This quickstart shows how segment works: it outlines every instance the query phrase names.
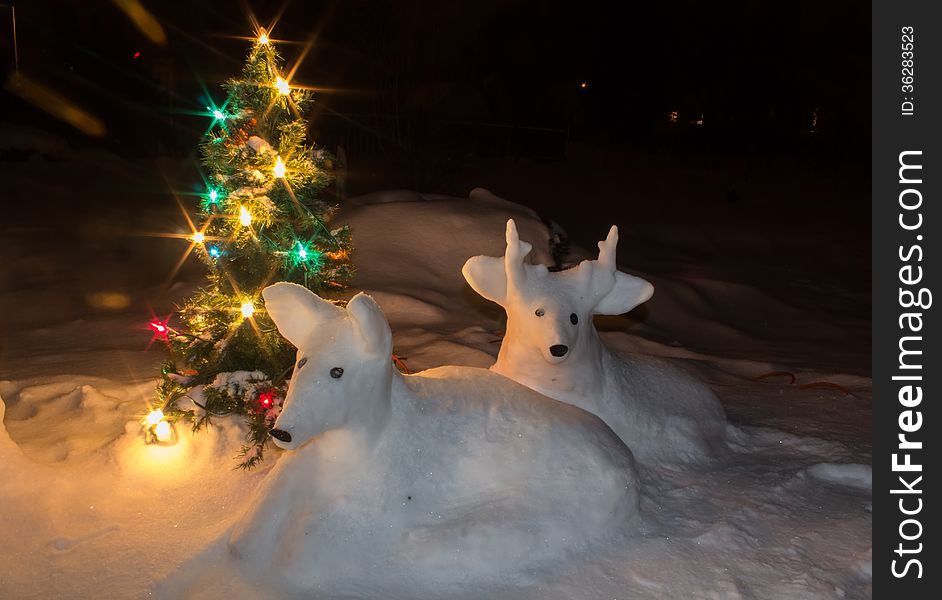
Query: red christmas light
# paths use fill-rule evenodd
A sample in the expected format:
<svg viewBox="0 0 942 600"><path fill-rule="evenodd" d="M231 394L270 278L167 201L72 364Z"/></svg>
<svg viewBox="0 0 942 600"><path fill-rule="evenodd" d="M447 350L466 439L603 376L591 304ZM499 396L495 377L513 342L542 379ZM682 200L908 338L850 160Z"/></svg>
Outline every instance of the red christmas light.
<svg viewBox="0 0 942 600"><path fill-rule="evenodd" d="M135 59L139 58L141 54L140 51L136 51L133 55L133 57L131 58Z"/></svg>
<svg viewBox="0 0 942 600"><path fill-rule="evenodd" d="M156 319L149 323L148 327L154 331L154 339L161 339L167 342L170 330L167 324L168 320L163 321Z"/></svg>
<svg viewBox="0 0 942 600"><path fill-rule="evenodd" d="M260 406L266 410L271 408L274 404L274 394L271 392L264 392L259 395L258 402Z"/></svg>

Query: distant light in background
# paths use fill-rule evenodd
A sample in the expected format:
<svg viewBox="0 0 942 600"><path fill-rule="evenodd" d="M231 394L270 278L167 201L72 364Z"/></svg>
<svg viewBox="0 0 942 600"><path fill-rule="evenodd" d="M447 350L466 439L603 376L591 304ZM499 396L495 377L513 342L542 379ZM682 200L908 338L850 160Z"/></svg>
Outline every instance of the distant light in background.
<svg viewBox="0 0 942 600"><path fill-rule="evenodd" d="M698 126L702 126L704 123L704 115L701 113L700 117L696 120L695 119L694 124Z"/></svg>
<svg viewBox="0 0 942 600"><path fill-rule="evenodd" d="M131 303L131 299L128 294L119 292L97 292L87 296L87 301L90 306L97 309L117 310L127 308Z"/></svg>
<svg viewBox="0 0 942 600"><path fill-rule="evenodd" d="M167 37L163 28L155 17L148 11L144 8L138 0L111 0L127 16L143 34L155 43L163 45L167 43Z"/></svg>
<svg viewBox="0 0 942 600"><path fill-rule="evenodd" d="M587 81L584 81L580 83L580 89L587 89L589 85Z"/></svg>
<svg viewBox="0 0 942 600"><path fill-rule="evenodd" d="M77 106L69 100L58 93L17 73L13 73L7 81L5 89L29 103L58 119L67 123L87 135L94 136L103 136L106 132L106 127L101 120Z"/></svg>
<svg viewBox="0 0 942 600"><path fill-rule="evenodd" d="M132 56L133 59L137 59L140 58L141 54L140 51L136 51Z"/></svg>
<svg viewBox="0 0 942 600"><path fill-rule="evenodd" d="M819 109L815 108L812 115L811 126L811 130L812 132L816 131L816 129L818 121L818 110Z"/></svg>
<svg viewBox="0 0 942 600"><path fill-rule="evenodd" d="M669 119L671 123L676 123L678 122L678 118L679 116L677 111L671 111L669 115Z"/></svg>

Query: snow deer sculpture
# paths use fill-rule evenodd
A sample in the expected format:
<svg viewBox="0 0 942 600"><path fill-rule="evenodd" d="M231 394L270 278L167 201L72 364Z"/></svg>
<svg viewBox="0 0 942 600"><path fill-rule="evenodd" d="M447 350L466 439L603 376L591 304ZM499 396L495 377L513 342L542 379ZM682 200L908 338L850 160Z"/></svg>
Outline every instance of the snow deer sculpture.
<svg viewBox="0 0 942 600"><path fill-rule="evenodd" d="M592 321L593 314L614 315L625 313L652 297L654 287L645 280L616 270L617 227L612 226L605 241L599 242L598 260L585 260L574 268L552 273L544 266L524 263L532 245L520 240L513 219L507 222L505 257L474 256L463 265L462 273L475 292L505 308L507 316L506 332L493 370L546 395L574 405L600 416L621 438L639 459L695 459L709 454L722 443L726 420L721 406L709 387L665 362L639 356L621 359L603 345Z"/></svg>
<svg viewBox="0 0 942 600"><path fill-rule="evenodd" d="M266 308L281 333L299 349L284 408L270 431L276 445L291 452L279 459L229 541L234 555L275 573L293 589L310 589L338 579L358 580L364 564L373 570L389 569L390 582L421 569L429 581L472 578L517 569L556 557L597 537L627 533L637 512L639 486L631 452L603 422L589 413L545 397L487 369L444 367L405 377L392 367L392 333L378 305L360 292L343 309L292 283L278 283L263 290Z"/></svg>

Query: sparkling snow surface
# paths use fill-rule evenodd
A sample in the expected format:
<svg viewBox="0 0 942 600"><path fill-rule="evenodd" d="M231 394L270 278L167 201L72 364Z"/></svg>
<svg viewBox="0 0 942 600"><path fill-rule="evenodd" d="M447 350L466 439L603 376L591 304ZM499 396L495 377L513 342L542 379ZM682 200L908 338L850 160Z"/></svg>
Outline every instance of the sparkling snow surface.
<svg viewBox="0 0 942 600"><path fill-rule="evenodd" d="M227 419L193 437L185 430L174 447L144 446L138 428L162 353L156 341L147 353L149 304L161 318L199 282L200 270L192 258L169 288L160 285L182 252L183 242L127 234L174 230L183 219L170 213L137 214L134 204L138 176L124 160L88 152L58 163L1 164L7 197L23 200L0 225L3 267L0 271L0 508L0 598L232 598L287 597L276 569L247 568L231 557L228 545L232 529L249 506L265 510L257 492L287 454L274 449L260 469L247 473L233 469L243 431ZM620 264L655 283L654 299L627 316L597 318L601 338L614 352L659 355L711 385L737 430L730 453L703 465L640 463L640 519L630 535L616 536L516 571L511 564L488 579L463 579L453 570L397 577L363 563L342 544L326 549L337 576L322 586L318 598L705 598L858 598L871 596L871 517L868 366L842 367L848 360L828 358L827 350L867 335L867 322L816 301L823 292L813 281L793 286L791 295L770 294L742 262L741 278L712 279L696 272L653 277L640 270L663 248L674 248L674 232L665 224L649 234L650 253L638 264L620 252ZM460 268L471 255L503 255L505 220L514 217L522 238L534 244L533 261L550 262L547 227L530 210L478 190L468 198L425 197L409 192L380 193L349 201L339 218L353 227L357 280L351 294L363 289L377 300L392 325L394 350L413 371L448 365L487 367L494 362L504 324L501 309L477 296L465 283ZM93 215L70 197L70 180L116 198L114 212ZM43 208L53 226L22 215ZM571 510L582 490L574 489L559 504ZM754 380L774 370L794 373L795 385L785 375ZM352 522L354 538L372 524ZM493 461L495 475L515 466ZM436 439L433 443L448 448L447 429ZM633 235L627 226L620 231L623 243ZM800 387L821 380L835 385ZM573 260L588 254L574 247Z"/></svg>

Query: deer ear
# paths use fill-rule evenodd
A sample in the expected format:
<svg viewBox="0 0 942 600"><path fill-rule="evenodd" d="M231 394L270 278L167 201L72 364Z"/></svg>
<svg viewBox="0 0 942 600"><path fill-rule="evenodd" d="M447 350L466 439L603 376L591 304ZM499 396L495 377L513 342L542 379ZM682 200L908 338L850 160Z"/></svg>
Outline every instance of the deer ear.
<svg viewBox="0 0 942 600"><path fill-rule="evenodd" d="M654 288L652 284L645 280L616 270L614 286L598 303L594 309L594 314L611 315L617 315L626 313L647 300L653 295Z"/></svg>
<svg viewBox="0 0 942 600"><path fill-rule="evenodd" d="M327 320L343 317L343 309L321 298L303 286L287 282L280 282L265 288L262 292L267 313L283 336L296 347L301 348L310 342L312 336L319 324Z"/></svg>
<svg viewBox="0 0 942 600"><path fill-rule="evenodd" d="M371 297L361 292L354 296L347 305L347 312L352 319L356 329L362 338L367 353L381 355L388 359L392 352L392 334L387 321L381 309Z"/></svg>
<svg viewBox="0 0 942 600"><path fill-rule="evenodd" d="M484 256L474 256L466 261L462 269L462 273L469 284L478 294L487 299L503 306L507 295L507 279L505 271L505 262L503 258Z"/></svg>

